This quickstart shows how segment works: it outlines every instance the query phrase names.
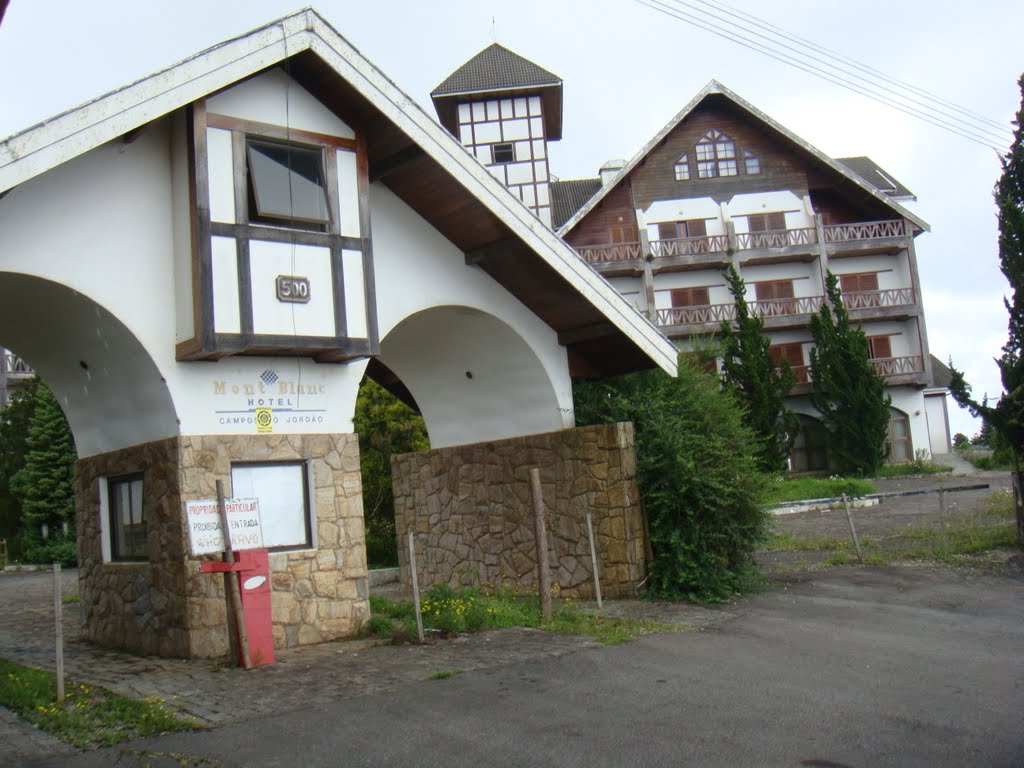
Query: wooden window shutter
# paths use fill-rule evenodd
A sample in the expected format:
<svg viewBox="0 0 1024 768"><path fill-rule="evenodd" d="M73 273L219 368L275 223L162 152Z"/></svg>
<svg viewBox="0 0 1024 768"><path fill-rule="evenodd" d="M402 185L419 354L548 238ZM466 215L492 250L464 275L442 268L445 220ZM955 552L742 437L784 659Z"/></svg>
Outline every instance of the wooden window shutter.
<svg viewBox="0 0 1024 768"><path fill-rule="evenodd" d="M889 336L875 336L873 337L868 337L869 347L869 355L871 359L892 358L891 341Z"/></svg>
<svg viewBox="0 0 1024 768"><path fill-rule="evenodd" d="M660 240L669 240L679 238L679 230L677 222L662 222L658 224L658 235Z"/></svg>
<svg viewBox="0 0 1024 768"><path fill-rule="evenodd" d="M672 290L671 295L672 307L709 306L709 291L707 287L693 287L695 288L676 289Z"/></svg>
<svg viewBox="0 0 1024 768"><path fill-rule="evenodd" d="M706 223L704 219L698 219L694 220L688 220L683 223L686 237L706 237L707 235Z"/></svg>

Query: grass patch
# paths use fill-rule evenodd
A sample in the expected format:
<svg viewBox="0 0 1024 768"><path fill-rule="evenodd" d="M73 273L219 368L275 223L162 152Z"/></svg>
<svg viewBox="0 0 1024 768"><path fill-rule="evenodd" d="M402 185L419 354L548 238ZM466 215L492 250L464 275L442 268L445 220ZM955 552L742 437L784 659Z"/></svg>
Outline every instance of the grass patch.
<svg viewBox="0 0 1024 768"><path fill-rule="evenodd" d="M76 604L80 602L80 595L76 593L71 594L63 595L61 599L62 604Z"/></svg>
<svg viewBox="0 0 1024 768"><path fill-rule="evenodd" d="M853 547L852 542L847 539L831 537L817 537L805 538L792 536L787 534L772 532L764 548L768 551L837 551Z"/></svg>
<svg viewBox="0 0 1024 768"><path fill-rule="evenodd" d="M883 465L879 470L876 477L881 478L888 478L921 475L928 475L948 472L952 472L952 467L947 465L940 464L929 461L914 461L909 463L889 464Z"/></svg>
<svg viewBox="0 0 1024 768"><path fill-rule="evenodd" d="M59 739L82 749L114 745L123 742L164 733L193 730L200 727L165 708L163 701L155 697L138 700L118 695L102 687L84 685L66 681L64 703L56 703L56 676L48 671L23 666L0 658L0 703L27 721Z"/></svg>
<svg viewBox="0 0 1024 768"><path fill-rule="evenodd" d="M1009 471L1013 469L1010 461L1001 457L997 458L988 452L984 453L968 450L959 452L961 457L970 463L977 469L985 471Z"/></svg>
<svg viewBox="0 0 1024 768"><path fill-rule="evenodd" d="M542 617L538 598L533 595L520 595L505 589L484 589L469 587L457 591L446 585L437 585L422 596L421 611L425 629L437 634L449 635L512 627L526 627L592 637L602 644L615 644L671 627L644 620L613 618L582 610L572 598L562 601L555 611L551 621L545 622ZM396 642L410 641L416 637L415 610L410 601L393 602L381 597L371 597L371 612L370 631L379 636L389 638Z"/></svg>
<svg viewBox="0 0 1024 768"><path fill-rule="evenodd" d="M430 674L428 678L430 680L442 680L450 678L458 674L462 670L453 669L451 670L438 670Z"/></svg>
<svg viewBox="0 0 1024 768"><path fill-rule="evenodd" d="M838 497L845 493L849 497L862 496L876 491L875 486L866 479L833 477L828 478L798 477L800 478L779 478L771 482L766 490L762 500L765 505L775 505L790 501L810 499Z"/></svg>

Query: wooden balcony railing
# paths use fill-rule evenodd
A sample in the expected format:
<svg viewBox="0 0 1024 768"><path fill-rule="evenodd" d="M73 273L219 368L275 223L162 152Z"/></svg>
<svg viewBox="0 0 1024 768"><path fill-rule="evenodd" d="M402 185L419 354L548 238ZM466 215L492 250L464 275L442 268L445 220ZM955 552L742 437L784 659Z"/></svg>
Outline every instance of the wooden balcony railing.
<svg viewBox="0 0 1024 768"><path fill-rule="evenodd" d="M712 253L726 253L729 249L728 237L723 235L651 241L652 256L659 257L702 255Z"/></svg>
<svg viewBox="0 0 1024 768"><path fill-rule="evenodd" d="M657 324L663 326L685 324L719 323L723 320L731 320L734 316L734 304L725 304L668 308L657 310Z"/></svg>
<svg viewBox="0 0 1024 768"><path fill-rule="evenodd" d="M828 225L824 227L825 243L834 243L874 239L903 237L906 233L905 223L901 218L897 220L891 220L850 224Z"/></svg>
<svg viewBox="0 0 1024 768"><path fill-rule="evenodd" d="M642 255L641 243L624 243L595 246L587 246L576 248L577 252L590 264L601 264L641 259Z"/></svg>
<svg viewBox="0 0 1024 768"><path fill-rule="evenodd" d="M875 291L852 292L842 294L843 306L848 310L905 306L912 305L916 302L913 288L900 288Z"/></svg>
<svg viewBox="0 0 1024 768"><path fill-rule="evenodd" d="M810 365L801 365L799 366L790 366L790 369L794 375L796 384L806 384L810 382Z"/></svg>
<svg viewBox="0 0 1024 768"><path fill-rule="evenodd" d="M894 376L918 374L923 373L923 360L921 356L906 356L904 357L880 358L871 360L872 365L880 376L887 377Z"/></svg>
<svg viewBox="0 0 1024 768"><path fill-rule="evenodd" d="M738 251L815 245L818 241L817 230L813 227L804 228L742 233L737 233L732 240L726 235L720 235L651 241L651 255L655 258L686 256L697 257ZM902 219L835 225L824 226L825 242L830 244L879 239L901 238L909 234L905 223ZM578 247L577 252L588 262L596 265L640 259L644 255L640 242L632 242Z"/></svg>
<svg viewBox="0 0 1024 768"><path fill-rule="evenodd" d="M8 374L33 375L34 371L26 362L12 352L4 350L3 353L6 359L6 364L5 369Z"/></svg>
<svg viewBox="0 0 1024 768"><path fill-rule="evenodd" d="M811 245L817 242L816 228L810 228L778 230L760 232L740 233L736 234L737 250L745 250L771 248L777 248L800 245Z"/></svg>
<svg viewBox="0 0 1024 768"><path fill-rule="evenodd" d="M748 305L752 313L765 318L805 314L812 314L818 311L824 299L823 295L806 297L753 301Z"/></svg>

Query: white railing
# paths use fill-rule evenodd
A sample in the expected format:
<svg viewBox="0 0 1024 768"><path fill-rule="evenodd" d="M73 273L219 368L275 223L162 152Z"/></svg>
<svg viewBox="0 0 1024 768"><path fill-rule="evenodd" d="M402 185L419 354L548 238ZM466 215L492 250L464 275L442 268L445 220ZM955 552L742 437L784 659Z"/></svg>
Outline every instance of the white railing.
<svg viewBox="0 0 1024 768"><path fill-rule="evenodd" d="M844 307L849 310L888 307L906 306L914 304L915 300L913 288L899 288L882 290L844 293L842 296Z"/></svg>
<svg viewBox="0 0 1024 768"><path fill-rule="evenodd" d="M903 357L882 358L874 359L870 361L875 370L879 375L884 377L915 374L923 373L923 361L921 356L905 356Z"/></svg>
<svg viewBox="0 0 1024 768"><path fill-rule="evenodd" d="M906 231L903 219L850 224L828 225L824 227L825 241L831 243L884 238L896 238L905 236Z"/></svg>
<svg viewBox="0 0 1024 768"><path fill-rule="evenodd" d="M602 264L641 259L642 254L641 243L630 243L612 244L597 246L583 246L575 248L581 257L589 263L594 264Z"/></svg>
<svg viewBox="0 0 1024 768"><path fill-rule="evenodd" d="M30 375L34 374L33 369L22 359L13 353L5 350L3 353L6 359L6 364L5 369L8 374L19 374Z"/></svg>

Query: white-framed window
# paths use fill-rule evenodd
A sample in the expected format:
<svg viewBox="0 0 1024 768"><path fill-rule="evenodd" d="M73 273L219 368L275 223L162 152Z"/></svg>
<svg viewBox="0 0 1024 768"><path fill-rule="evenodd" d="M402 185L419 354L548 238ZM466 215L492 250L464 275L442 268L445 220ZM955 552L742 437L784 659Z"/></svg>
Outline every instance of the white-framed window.
<svg viewBox="0 0 1024 768"><path fill-rule="evenodd" d="M738 167L736 159L736 144L730 137L716 129L712 129L706 133L696 145L696 153L698 177L702 179L738 175Z"/></svg>
<svg viewBox="0 0 1024 768"><path fill-rule="evenodd" d="M330 220L326 193L323 151L321 147L304 145L253 136L246 136L246 154L249 188L249 217L252 222L306 229L322 229Z"/></svg>
<svg viewBox="0 0 1024 768"><path fill-rule="evenodd" d="M290 462L258 463L241 463L233 465L231 469L232 495L236 498L258 498L264 545L269 550L307 549L314 547L312 516L308 481L309 475L307 463L300 461Z"/></svg>
<svg viewBox="0 0 1024 768"><path fill-rule="evenodd" d="M690 178L688 155L684 154L679 158L674 167L675 180L679 181L688 181Z"/></svg>
<svg viewBox="0 0 1024 768"><path fill-rule="evenodd" d="M148 560L148 528L143 501L143 474L133 474L124 476L106 479L106 509L102 510L107 534L108 555L107 560L117 562L135 562Z"/></svg>

